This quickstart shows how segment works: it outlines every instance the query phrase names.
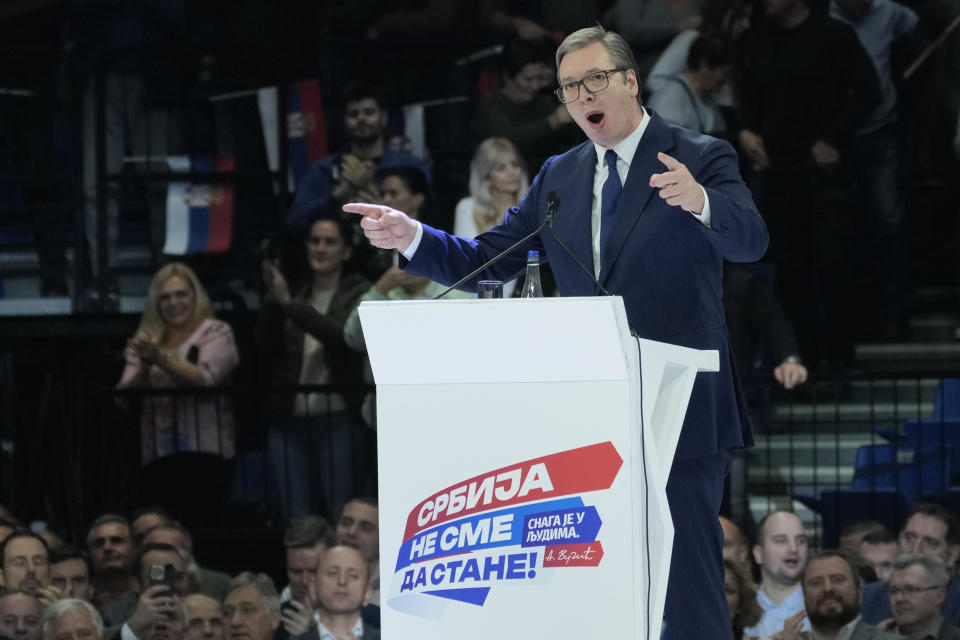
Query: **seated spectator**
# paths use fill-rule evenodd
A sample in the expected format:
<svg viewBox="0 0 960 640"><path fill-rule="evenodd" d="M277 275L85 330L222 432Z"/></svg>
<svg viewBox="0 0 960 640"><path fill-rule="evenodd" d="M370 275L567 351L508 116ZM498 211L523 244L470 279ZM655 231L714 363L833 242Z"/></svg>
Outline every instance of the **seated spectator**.
<svg viewBox="0 0 960 640"><path fill-rule="evenodd" d="M198 564L193 554L193 542L190 533L179 523L171 521L170 523L153 528L144 539L144 543L158 543L167 544L175 547L186 562L186 571L196 590L218 600L222 599L225 589L231 578L227 574L202 567Z"/></svg>
<svg viewBox="0 0 960 640"><path fill-rule="evenodd" d="M160 526L169 524L173 521L168 512L161 507L155 505L136 510L132 515L130 521L131 536L135 545L139 546L143 541L147 533Z"/></svg>
<svg viewBox="0 0 960 640"><path fill-rule="evenodd" d="M21 591L39 598L43 589L49 585L49 552L45 540L28 529L17 529L0 544L0 585L6 593Z"/></svg>
<svg viewBox="0 0 960 640"><path fill-rule="evenodd" d="M895 560L889 584L892 611L895 623L894 629L907 640L960 640L960 630L942 615L942 610L950 577L942 560L934 556L919 554L903 554Z"/></svg>
<svg viewBox="0 0 960 640"><path fill-rule="evenodd" d="M286 569L289 583L280 594L281 602L296 601L302 604L313 606L315 598L311 596L311 588L316 586L316 575L319 558L323 551L333 545L335 540L334 530L325 519L318 516L306 516L293 520L285 533L283 541L286 551Z"/></svg>
<svg viewBox="0 0 960 640"><path fill-rule="evenodd" d="M42 635L44 640L104 640L104 628L102 620L95 608L88 602L82 599L68 598L56 602L50 605L44 610L41 623Z"/></svg>
<svg viewBox="0 0 960 640"><path fill-rule="evenodd" d="M303 234L308 232L311 223L319 216L338 216L342 205L349 202L376 202L379 198L376 177L378 171L395 166L415 166L430 179L430 173L423 161L401 150L388 148L385 137L388 117L388 106L380 88L368 82L356 81L344 88L344 128L347 138L347 148L319 160L313 164L297 186L295 198L286 218L286 226Z"/></svg>
<svg viewBox="0 0 960 640"><path fill-rule="evenodd" d="M500 59L502 88L489 93L479 100L473 124L475 139L480 141L493 137L506 138L515 145L524 161L525 168L535 173L550 156L562 153L583 139L564 105L558 104L555 98L542 92L546 55L538 48L522 42L511 42L506 45Z"/></svg>
<svg viewBox="0 0 960 640"><path fill-rule="evenodd" d="M759 622L763 614L756 598L757 589L744 566L725 557L725 591L728 607L733 628L733 640L740 640L747 637L744 632L745 628L753 626Z"/></svg>
<svg viewBox="0 0 960 640"><path fill-rule="evenodd" d="M815 640L844 638L862 640L895 640L900 637L894 633L881 630L865 622L860 615L860 606L862 598L862 585L859 575L847 557L837 551L827 550L811 558L804 571L802 579L805 609L786 620L780 640ZM805 617L809 622L810 630L806 632L799 631Z"/></svg>
<svg viewBox="0 0 960 640"><path fill-rule="evenodd" d="M857 554L863 561L871 567L880 581L889 581L893 568L893 564L897 554L897 542L891 533L884 528L883 530L869 533L864 537L859 546Z"/></svg>
<svg viewBox="0 0 960 640"><path fill-rule="evenodd" d="M93 597L93 584L91 578L91 566L90 561L86 554L70 547L61 547L51 552L49 573L50 577L50 584L58 590L62 598L72 598L91 601Z"/></svg>
<svg viewBox="0 0 960 640"><path fill-rule="evenodd" d="M456 208L454 228L454 235L472 238L501 223L508 209L517 206L526 195L531 183L527 171L516 147L507 138L495 137L484 140L477 148L471 162L469 184L469 196L460 200ZM511 297L517 282L513 280L504 284L504 297Z"/></svg>
<svg viewBox="0 0 960 640"><path fill-rule="evenodd" d="M190 640L224 640L223 617L220 602L206 595L198 593L189 595L183 599L183 603L187 625L186 637Z"/></svg>
<svg viewBox="0 0 960 640"><path fill-rule="evenodd" d="M209 297L193 271L184 264L175 262L164 266L155 274L148 291L145 307L139 328L127 344L125 368L117 388L210 387L227 383L240 360L230 325L215 318ZM182 451L206 451L231 459L234 454L234 417L229 399L215 396L196 397L180 395L175 397L151 396L143 398L141 404L141 455L144 465L156 458Z"/></svg>
<svg viewBox="0 0 960 640"><path fill-rule="evenodd" d="M352 638L367 640L376 640L380 638L379 631L364 624L361 613L371 596L369 565L362 554L354 548L343 546L335 546L322 553L317 580L317 626L300 636L297 640L313 640L331 638Z"/></svg>
<svg viewBox="0 0 960 640"><path fill-rule="evenodd" d="M158 543L147 543L139 548L133 561L131 574L137 585L136 593L100 608L100 612L105 624L110 627L122 624L139 638L140 633L150 628L158 611L167 611L180 606L180 597L192 593L194 588L191 584L186 573L186 562L177 549L171 545Z"/></svg>
<svg viewBox="0 0 960 640"><path fill-rule="evenodd" d="M361 497L353 500L346 504L337 525L336 532L336 544L355 548L359 551L369 566L369 579L371 590L369 602L378 607L380 603L379 556L379 526L378 505L375 499L367 497Z"/></svg>
<svg viewBox="0 0 960 640"><path fill-rule="evenodd" d="M256 324L256 343L270 369L270 383L279 386L326 384L353 386L362 384L365 364L362 356L349 348L344 340L344 324L371 284L360 275L349 272L345 265L351 256L353 227L340 216L319 218L311 225L306 250L312 279L294 290L274 261L264 260L261 265L266 294ZM268 432L269 449L286 511L292 517L328 510L335 514L359 486L366 484L374 471L362 463L366 458L365 428L358 414L365 394L362 390L350 392L272 394L266 401L271 423Z"/></svg>
<svg viewBox="0 0 960 640"><path fill-rule="evenodd" d="M840 533L838 550L847 554L853 554L857 553L860 545L867 535L876 532L886 531L886 527L881 523L872 519L863 519L851 523L845 526Z"/></svg>
<svg viewBox="0 0 960 640"><path fill-rule="evenodd" d="M228 586L226 595L223 602L223 620L227 626L226 635L227 640L271 640L280 622L280 602L273 581L263 573L254 574L250 572L243 572L234 578Z"/></svg>
<svg viewBox="0 0 960 640"><path fill-rule="evenodd" d="M720 515L719 520L724 536L723 556L725 560L732 561L747 570L750 568L749 547L747 541L740 528L731 520Z"/></svg>
<svg viewBox="0 0 960 640"><path fill-rule="evenodd" d="M725 317L738 372L743 377L759 374L769 376L770 368L760 366L768 359L773 361L773 377L786 389L791 389L807 381L808 372L802 361L796 337L789 319L776 298L768 282L751 270L728 262L724 265L723 286L723 300Z"/></svg>
<svg viewBox="0 0 960 640"><path fill-rule="evenodd" d="M951 575L960 549L960 523L952 512L942 506L934 504L917 504L913 509L898 537L898 556L904 554L921 554L937 557L942 561ZM877 624L892 617L890 590L890 585L886 582L875 582L864 587L862 614L867 623ZM945 597L941 608L945 618L955 625L960 626L960 580L952 576L947 586Z"/></svg>
<svg viewBox="0 0 960 640"><path fill-rule="evenodd" d="M718 137L727 137L728 128L719 106L714 99L715 93L727 83L734 60L731 44L720 37L705 34L699 36L691 45L685 70L671 79L650 96L648 103L651 108L666 119L680 126Z"/></svg>
<svg viewBox="0 0 960 640"><path fill-rule="evenodd" d="M758 540L753 549L753 556L761 571L761 584L756 598L764 612L760 621L746 630L750 636L769 636L783 629L785 621L804 609L804 597L801 580L808 556L808 540L802 522L794 513L780 511L769 514L758 526ZM803 622L803 630L809 630L809 624Z"/></svg>
<svg viewBox="0 0 960 640"><path fill-rule="evenodd" d="M14 591L0 597L0 636L4 636L13 640L40 640L42 604L38 598L28 593Z"/></svg>
<svg viewBox="0 0 960 640"><path fill-rule="evenodd" d="M135 596L135 586L130 576L130 565L133 553L133 549L129 525L124 517L114 514L106 514L96 519L89 530L86 540L91 563L94 593L92 602L98 606Z"/></svg>

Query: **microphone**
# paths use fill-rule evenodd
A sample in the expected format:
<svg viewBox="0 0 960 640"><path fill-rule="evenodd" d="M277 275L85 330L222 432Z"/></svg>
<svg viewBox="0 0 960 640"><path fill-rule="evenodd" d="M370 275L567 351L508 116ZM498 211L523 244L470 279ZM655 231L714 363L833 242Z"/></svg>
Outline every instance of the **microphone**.
<svg viewBox="0 0 960 640"><path fill-rule="evenodd" d="M550 199L552 194L558 205L559 201L551 190L547 203L547 213L543 222L532 232L501 252L485 263L434 297L433 300L440 299L450 292L471 279L509 254L518 247L539 234L552 218Z"/></svg>
<svg viewBox="0 0 960 640"><path fill-rule="evenodd" d="M560 204L559 198L554 191L550 191L547 196L547 212L544 223L549 227L553 238L561 248L589 278L604 295L609 296L613 295L606 290L595 276L592 271L588 269L562 241L553 228L553 217Z"/></svg>

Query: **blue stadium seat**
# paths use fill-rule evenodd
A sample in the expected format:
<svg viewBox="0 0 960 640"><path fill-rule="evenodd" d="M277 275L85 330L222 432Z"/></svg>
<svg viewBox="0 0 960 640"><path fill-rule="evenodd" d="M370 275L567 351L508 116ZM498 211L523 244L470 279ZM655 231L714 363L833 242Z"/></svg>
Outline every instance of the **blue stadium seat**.
<svg viewBox="0 0 960 640"><path fill-rule="evenodd" d="M857 449L854 476L850 488L860 490L893 490L900 493L911 503L922 500L943 498L950 485L952 462L952 446L938 444L920 445L905 444L864 446Z"/></svg>

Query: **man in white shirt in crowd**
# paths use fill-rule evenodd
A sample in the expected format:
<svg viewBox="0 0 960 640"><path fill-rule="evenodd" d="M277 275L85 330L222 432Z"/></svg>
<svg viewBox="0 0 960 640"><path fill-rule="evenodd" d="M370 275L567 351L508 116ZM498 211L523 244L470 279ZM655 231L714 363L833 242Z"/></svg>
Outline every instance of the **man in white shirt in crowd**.
<svg viewBox="0 0 960 640"><path fill-rule="evenodd" d="M756 599L765 613L758 624L745 630L749 636L767 637L782 630L786 619L804 610L804 599L801 581L808 558L808 539L802 523L794 513L783 511L770 513L761 523L758 530L758 540L753 549L753 556L761 571L761 583ZM802 631L809 631L809 621L803 621Z"/></svg>

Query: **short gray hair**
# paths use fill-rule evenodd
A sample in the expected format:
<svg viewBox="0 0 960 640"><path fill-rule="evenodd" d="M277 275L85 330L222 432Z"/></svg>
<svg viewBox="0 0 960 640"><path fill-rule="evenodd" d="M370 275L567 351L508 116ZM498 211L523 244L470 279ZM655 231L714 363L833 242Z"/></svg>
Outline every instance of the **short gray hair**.
<svg viewBox="0 0 960 640"><path fill-rule="evenodd" d="M226 599L227 595L236 590L252 585L258 590L262 597L266 606L271 612L276 613L280 611L280 598L273 581L270 577L263 573L256 573L245 571L234 577L228 584L224 593L224 602Z"/></svg>
<svg viewBox="0 0 960 640"><path fill-rule="evenodd" d="M558 71L561 62L565 55L595 43L601 43L607 51L617 69L633 70L638 84L637 102L640 103L640 78L637 64L630 46L622 36L615 32L609 31L598 25L581 29L570 34L560 44L556 52L556 64Z"/></svg>
<svg viewBox="0 0 960 640"><path fill-rule="evenodd" d="M927 574L933 582L935 586L942 587L946 587L950 581L950 577L945 564L939 557L915 553L910 553L897 556L893 564L893 570L898 571L906 569L912 566L919 566L923 567Z"/></svg>
<svg viewBox="0 0 960 640"><path fill-rule="evenodd" d="M69 611L77 608L85 610L97 631L100 638L103 639L104 625L101 616L91 604L85 600L74 598L68 598L55 601L44 609L41 625L43 640L53 640L53 627L60 617Z"/></svg>

